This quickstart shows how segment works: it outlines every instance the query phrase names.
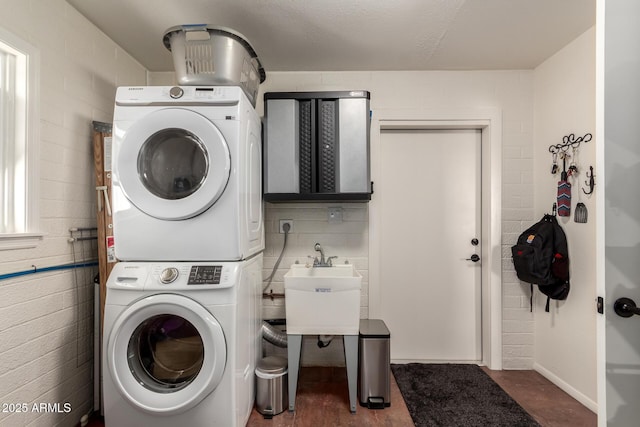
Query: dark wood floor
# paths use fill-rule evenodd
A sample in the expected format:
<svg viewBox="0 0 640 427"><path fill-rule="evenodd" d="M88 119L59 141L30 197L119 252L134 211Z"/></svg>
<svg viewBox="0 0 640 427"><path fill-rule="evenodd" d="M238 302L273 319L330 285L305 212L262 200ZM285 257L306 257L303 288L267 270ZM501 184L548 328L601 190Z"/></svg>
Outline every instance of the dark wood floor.
<svg viewBox="0 0 640 427"><path fill-rule="evenodd" d="M247 424L248 427L317 427L324 426L328 427L343 426L365 427L374 426L413 426L412 420L394 379L391 374L391 406L381 410L372 410L359 406L354 414L350 413L346 368L313 367L315 368L301 368L296 399L296 410L293 414L287 410L267 421L254 409Z"/></svg>
<svg viewBox="0 0 640 427"><path fill-rule="evenodd" d="M532 416L542 427L559 427L578 426L591 427L597 425L597 415L541 375L535 371L493 371L483 368L488 375L497 383Z"/></svg>
<svg viewBox="0 0 640 427"><path fill-rule="evenodd" d="M272 419L266 419L254 409L247 424L250 427L326 427L344 426L365 427L371 426L400 427L413 426L412 421L392 374L391 377L391 406L381 410L371 410L359 406L355 414L350 413L345 368L314 367L301 369L296 400L296 410L293 414L286 410ZM598 424L596 414L585 407L535 371L493 371L483 368L501 387L544 427L594 427ZM93 419L89 427L100 427L104 425L100 419Z"/></svg>

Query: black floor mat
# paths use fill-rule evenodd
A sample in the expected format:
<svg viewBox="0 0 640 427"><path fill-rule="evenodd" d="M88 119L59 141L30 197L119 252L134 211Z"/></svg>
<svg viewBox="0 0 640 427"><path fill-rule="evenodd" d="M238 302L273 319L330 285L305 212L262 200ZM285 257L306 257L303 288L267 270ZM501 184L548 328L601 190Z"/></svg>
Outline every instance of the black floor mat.
<svg viewBox="0 0 640 427"><path fill-rule="evenodd" d="M416 427L437 426L505 426L540 427L537 422L477 365L459 364L427 364L412 363L408 364L392 364L391 369L414 422Z"/></svg>

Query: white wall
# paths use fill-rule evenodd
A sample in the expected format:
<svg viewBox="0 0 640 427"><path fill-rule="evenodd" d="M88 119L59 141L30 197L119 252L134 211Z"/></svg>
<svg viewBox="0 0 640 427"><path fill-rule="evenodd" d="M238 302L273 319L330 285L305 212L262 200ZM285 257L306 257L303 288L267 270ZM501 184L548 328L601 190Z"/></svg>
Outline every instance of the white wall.
<svg viewBox="0 0 640 427"><path fill-rule="evenodd" d="M532 138L533 110L533 73L529 71L423 72L328 72L270 73L267 69L267 80L261 86L261 93L272 91L307 91L363 89L371 91L371 107L374 117L381 109L415 111L496 108L502 110L503 132L503 225L503 368L508 369L530 369L533 364L533 317L529 311L528 287L520 283L514 273L509 249L519 234L533 221ZM281 248L282 236L275 234L278 220L292 216L294 220L294 231L292 237L297 243L288 250L274 283L275 289L282 289L282 276L293 259L304 259L313 252L313 242L318 241L328 246L328 253L356 258L359 268L366 280L368 276L368 218L366 206L353 205L353 220L336 227L326 221L326 208L332 204L310 206L304 205L274 205L267 205L266 215L267 247L265 255L265 278L271 271L267 268L273 265ZM306 342L302 364L339 364L344 362L340 345L317 350L314 342ZM264 313L267 318L284 318L283 300L271 302L266 300ZM365 318L368 313L368 300L364 299L361 313ZM262 98L256 107L262 115ZM165 74L158 79L170 84Z"/></svg>
<svg viewBox="0 0 640 427"><path fill-rule="evenodd" d="M140 85L146 83L146 70L63 0L3 0L0 16L0 26L36 47L40 54L40 158L39 171L41 228L47 234L36 249L0 251L0 275L30 269L32 265L44 267L73 262L71 246L67 241L70 227L95 226L95 199L92 144L90 134L92 120L111 122L115 90L118 85ZM0 425L15 426L75 426L82 415L91 410L93 404L91 324L86 320L77 327L78 313L92 313L92 293L85 291L78 300L75 290L75 273L80 287L91 289L92 271L78 271L34 274L0 282L0 403L28 403L28 413L0 413ZM71 402L72 413L39 413L30 411L32 403L60 403Z"/></svg>
<svg viewBox="0 0 640 427"><path fill-rule="evenodd" d="M570 260L571 290L567 301L552 301L550 313L544 311L545 297L535 290L534 368L549 378L594 411L596 410L596 311L595 307L596 291L596 210L595 197L585 195L582 191L589 165L595 166L596 141L595 136L595 28L592 28L534 70L534 166L533 177L535 184L535 218L540 218L546 213L551 213L552 203L556 201L557 182L561 176L551 174L552 157L548 150L549 146L561 143L564 136L573 133L578 137L590 133L595 137L590 143L582 143L577 154L578 176L570 181L572 185L572 217L557 217L567 236ZM587 207L589 214L587 224L574 223L574 212L577 201L582 201ZM598 171L596 170L596 184L598 184ZM560 170L563 164L559 161Z"/></svg>

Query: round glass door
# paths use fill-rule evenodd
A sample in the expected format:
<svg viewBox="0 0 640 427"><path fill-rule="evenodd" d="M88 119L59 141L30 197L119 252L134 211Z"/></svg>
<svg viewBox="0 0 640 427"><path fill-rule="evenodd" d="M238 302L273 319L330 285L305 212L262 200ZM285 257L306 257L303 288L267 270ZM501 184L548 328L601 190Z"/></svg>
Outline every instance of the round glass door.
<svg viewBox="0 0 640 427"><path fill-rule="evenodd" d="M116 144L118 151L114 168L114 182L119 183L128 200L139 209L149 215L160 219L175 220L186 219L197 215L206 210L220 198L226 187L230 175L231 161L228 147L223 136L215 125L203 116L193 111L176 108L167 108L152 113L135 122Z"/></svg>
<svg viewBox="0 0 640 427"><path fill-rule="evenodd" d="M193 300L179 295L169 294L160 294L145 298L127 307L114 323L108 337L106 365L115 385L123 397L136 407L153 414L179 414L195 406L218 386L224 373L226 362L226 345L222 327L211 313Z"/></svg>
<svg viewBox="0 0 640 427"><path fill-rule="evenodd" d="M207 177L208 167L208 154L206 148L200 138L189 131L184 129L163 129L150 136L143 144L138 155L137 166L140 180L146 189L155 196L168 200L182 199L195 193L202 185Z"/></svg>
<svg viewBox="0 0 640 427"><path fill-rule="evenodd" d="M203 342L197 329L187 320L182 317L171 314L160 314L147 319L137 327L130 338L127 352L129 369L139 383L150 390L161 393L170 392L183 388L192 382L201 370L204 359L204 351Z"/></svg>

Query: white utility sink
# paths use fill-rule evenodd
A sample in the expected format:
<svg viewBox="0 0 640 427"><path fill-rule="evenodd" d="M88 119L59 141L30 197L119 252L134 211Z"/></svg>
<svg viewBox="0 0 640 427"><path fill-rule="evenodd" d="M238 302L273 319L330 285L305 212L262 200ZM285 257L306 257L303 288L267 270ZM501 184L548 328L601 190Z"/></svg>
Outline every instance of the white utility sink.
<svg viewBox="0 0 640 427"><path fill-rule="evenodd" d="M287 334L338 335L359 335L360 302L362 276L349 264L326 267L309 267L299 264L293 264L284 277Z"/></svg>

